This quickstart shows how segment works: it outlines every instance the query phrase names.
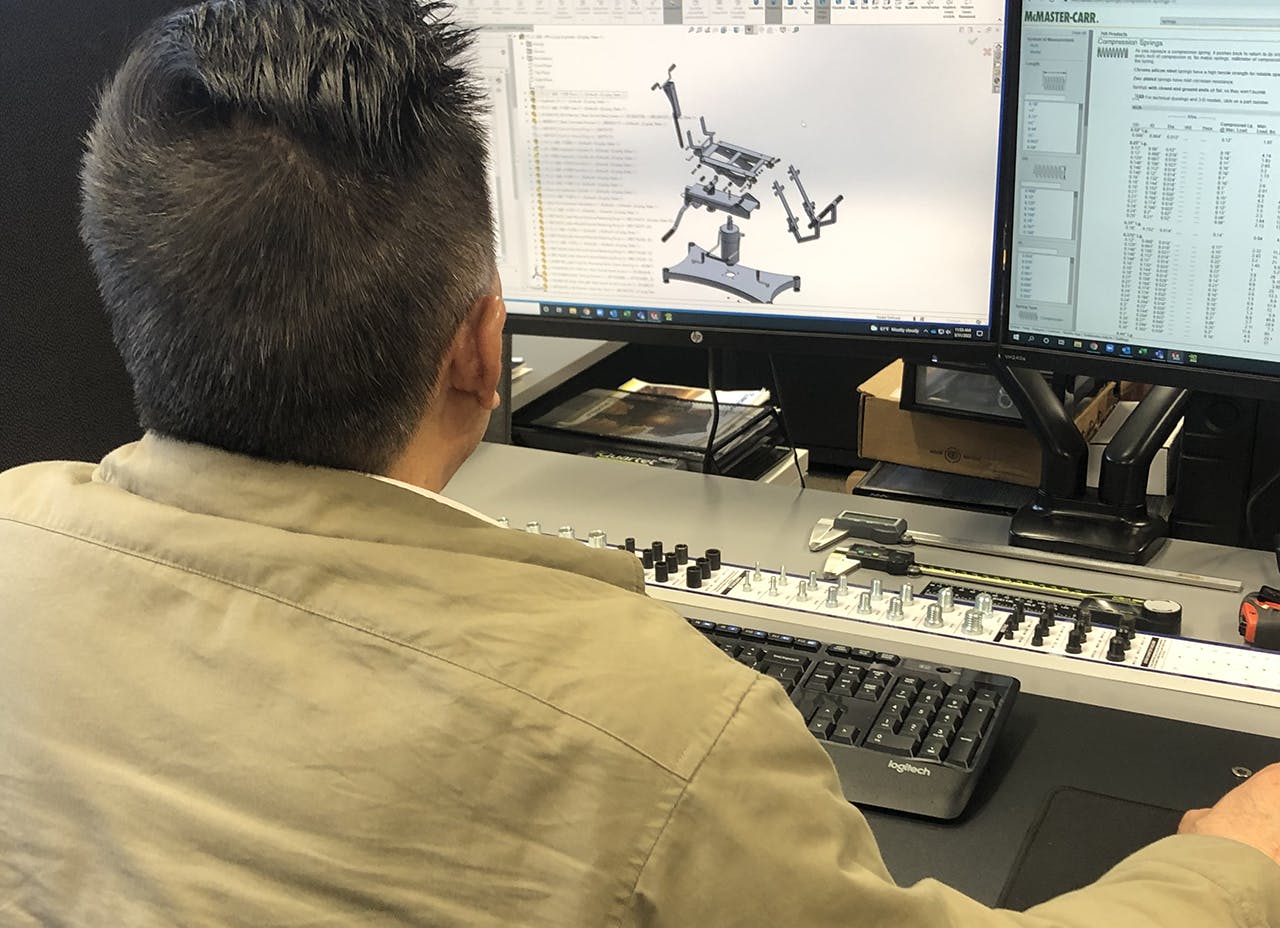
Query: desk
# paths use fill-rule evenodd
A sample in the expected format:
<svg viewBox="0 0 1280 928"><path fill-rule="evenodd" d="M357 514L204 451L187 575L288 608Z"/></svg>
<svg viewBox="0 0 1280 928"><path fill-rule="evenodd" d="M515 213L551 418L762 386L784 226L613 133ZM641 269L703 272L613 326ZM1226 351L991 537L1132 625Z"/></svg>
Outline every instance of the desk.
<svg viewBox="0 0 1280 928"><path fill-rule="evenodd" d="M1018 672L1025 690L971 806L956 823L940 823L873 811L867 812L894 877L903 884L932 875L987 903L994 902L1013 864L1021 839L1054 786L1069 785L1174 808L1207 805L1234 783L1230 768L1239 765L1255 769L1280 756L1280 710L1261 710L1215 729L1123 712L1089 702L1110 702L1089 691L1062 691L1051 674ZM823 555L809 553L806 540L815 521L851 505L848 495L750 483L683 472L631 467L509 446L483 445L449 485L447 494L492 516L507 516L515 526L537 519L547 532L571 523L580 537L596 527L606 529L615 542L626 536L688 543L691 549L719 546L728 562L781 564L796 573L821 568ZM1184 604L1184 634L1233 644L1237 640L1235 612L1240 595L1109 575L1105 578L1077 568L1043 566L930 548L929 560L953 566L1095 588L1102 584L1115 593L1175 598ZM1174 540L1156 557L1153 567L1240 579L1249 590L1273 578L1276 568L1272 554ZM1004 543L1007 517L859 498L858 509L907 517L912 529L991 544Z"/></svg>

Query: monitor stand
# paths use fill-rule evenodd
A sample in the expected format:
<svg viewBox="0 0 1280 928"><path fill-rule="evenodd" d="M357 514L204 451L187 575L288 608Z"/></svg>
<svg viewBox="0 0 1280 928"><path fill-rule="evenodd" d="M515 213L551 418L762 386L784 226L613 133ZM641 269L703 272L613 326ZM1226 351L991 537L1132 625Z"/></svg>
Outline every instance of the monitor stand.
<svg viewBox="0 0 1280 928"><path fill-rule="evenodd" d="M1189 395L1186 390L1161 386L1153 387L1108 445L1104 453L1097 494L1086 490L1088 447L1059 398L1039 373L995 364L995 372L1042 448L1041 480L1034 500L1014 513L1010 529L1011 545L1116 562L1146 564L1162 546L1168 535L1167 521L1149 510L1146 493L1149 469L1157 452L1177 424Z"/></svg>

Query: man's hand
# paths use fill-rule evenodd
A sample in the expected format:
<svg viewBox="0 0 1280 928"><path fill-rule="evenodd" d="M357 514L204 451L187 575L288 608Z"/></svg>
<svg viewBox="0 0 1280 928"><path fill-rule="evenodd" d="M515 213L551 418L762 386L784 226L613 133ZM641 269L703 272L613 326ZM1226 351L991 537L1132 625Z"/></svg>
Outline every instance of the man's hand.
<svg viewBox="0 0 1280 928"><path fill-rule="evenodd" d="M1178 830L1180 834L1195 834L1219 836L1242 842L1258 849L1280 864L1280 764L1272 764L1256 773L1248 780L1228 793L1211 808L1190 810L1184 815Z"/></svg>

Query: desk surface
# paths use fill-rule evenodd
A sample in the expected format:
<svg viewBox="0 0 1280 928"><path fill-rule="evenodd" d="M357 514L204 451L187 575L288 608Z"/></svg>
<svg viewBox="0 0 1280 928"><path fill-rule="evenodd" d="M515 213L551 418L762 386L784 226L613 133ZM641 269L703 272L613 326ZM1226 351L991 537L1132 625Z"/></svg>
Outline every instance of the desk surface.
<svg viewBox="0 0 1280 928"><path fill-rule="evenodd" d="M967 811L957 822L941 823L872 810L867 813L895 879L904 884L932 875L985 902L994 903L1013 865L1022 840L1053 788L1071 786L1172 808L1207 806L1236 782L1231 767L1257 768L1280 757L1280 740L1261 736L1251 719L1236 725L1241 731L1205 727L1087 704L1087 692L1076 701L1039 695L1024 682L1024 690L997 752ZM547 532L571 523L579 536L601 527L616 541L626 536L686 543L692 548L720 547L727 562L783 564L796 573L820 568L824 555L809 553L806 540L815 521L852 505L850 496L590 460L515 447L483 445L448 487L447 494L492 516L507 516L515 526L537 519ZM931 548L930 562L1148 597L1175 598L1184 604L1184 632L1201 638L1237 643L1235 614L1240 594L1182 586ZM1275 561L1270 554L1174 540L1152 562L1153 567L1238 579L1249 589L1274 579ZM856 509L906 517L913 529L990 544L1004 543L1007 517L859 498ZM1280 735L1280 718L1267 717L1266 732Z"/></svg>
<svg viewBox="0 0 1280 928"><path fill-rule="evenodd" d="M727 562L787 566L792 573L820 569L825 555L808 552L807 541L815 521L848 508L907 518L912 530L999 546L1007 542L1008 520L1005 516L756 483L683 472L604 462L510 446L483 445L449 485L448 494L493 516L507 516L515 526L536 519L549 529L572 523L583 537L590 529L604 528L615 541L627 536L687 543L691 548L720 547ZM1009 558L919 546L916 557L932 563L1149 598L1173 598L1184 605L1184 634L1202 639L1239 643L1236 615L1241 595L1069 567L1032 564ZM1273 554L1175 539L1156 555L1149 567L1231 579L1252 590L1262 583L1280 583Z"/></svg>

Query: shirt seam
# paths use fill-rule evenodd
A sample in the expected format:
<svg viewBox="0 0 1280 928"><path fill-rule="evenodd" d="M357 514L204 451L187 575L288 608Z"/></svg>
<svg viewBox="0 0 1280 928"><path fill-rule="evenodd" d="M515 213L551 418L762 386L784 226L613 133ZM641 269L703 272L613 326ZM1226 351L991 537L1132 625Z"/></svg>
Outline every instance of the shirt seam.
<svg viewBox="0 0 1280 928"><path fill-rule="evenodd" d="M627 901L635 897L639 883L682 802L701 769L715 750L728 728L738 716L746 699L766 678L760 676L756 679L752 679L740 696L706 751L684 783L679 793L674 799L663 822L639 866L627 896L619 904L620 908L613 925L621 925Z"/></svg>
<svg viewBox="0 0 1280 928"><path fill-rule="evenodd" d="M544 698L505 681L426 649L401 640L391 635L348 619L312 608L265 589L207 572L173 561L91 537L9 516L0 516L0 522L6 522L87 544L253 594L358 633L362 633L455 668L527 698L608 738L678 780L688 781L683 775L620 736L597 724L581 717Z"/></svg>

